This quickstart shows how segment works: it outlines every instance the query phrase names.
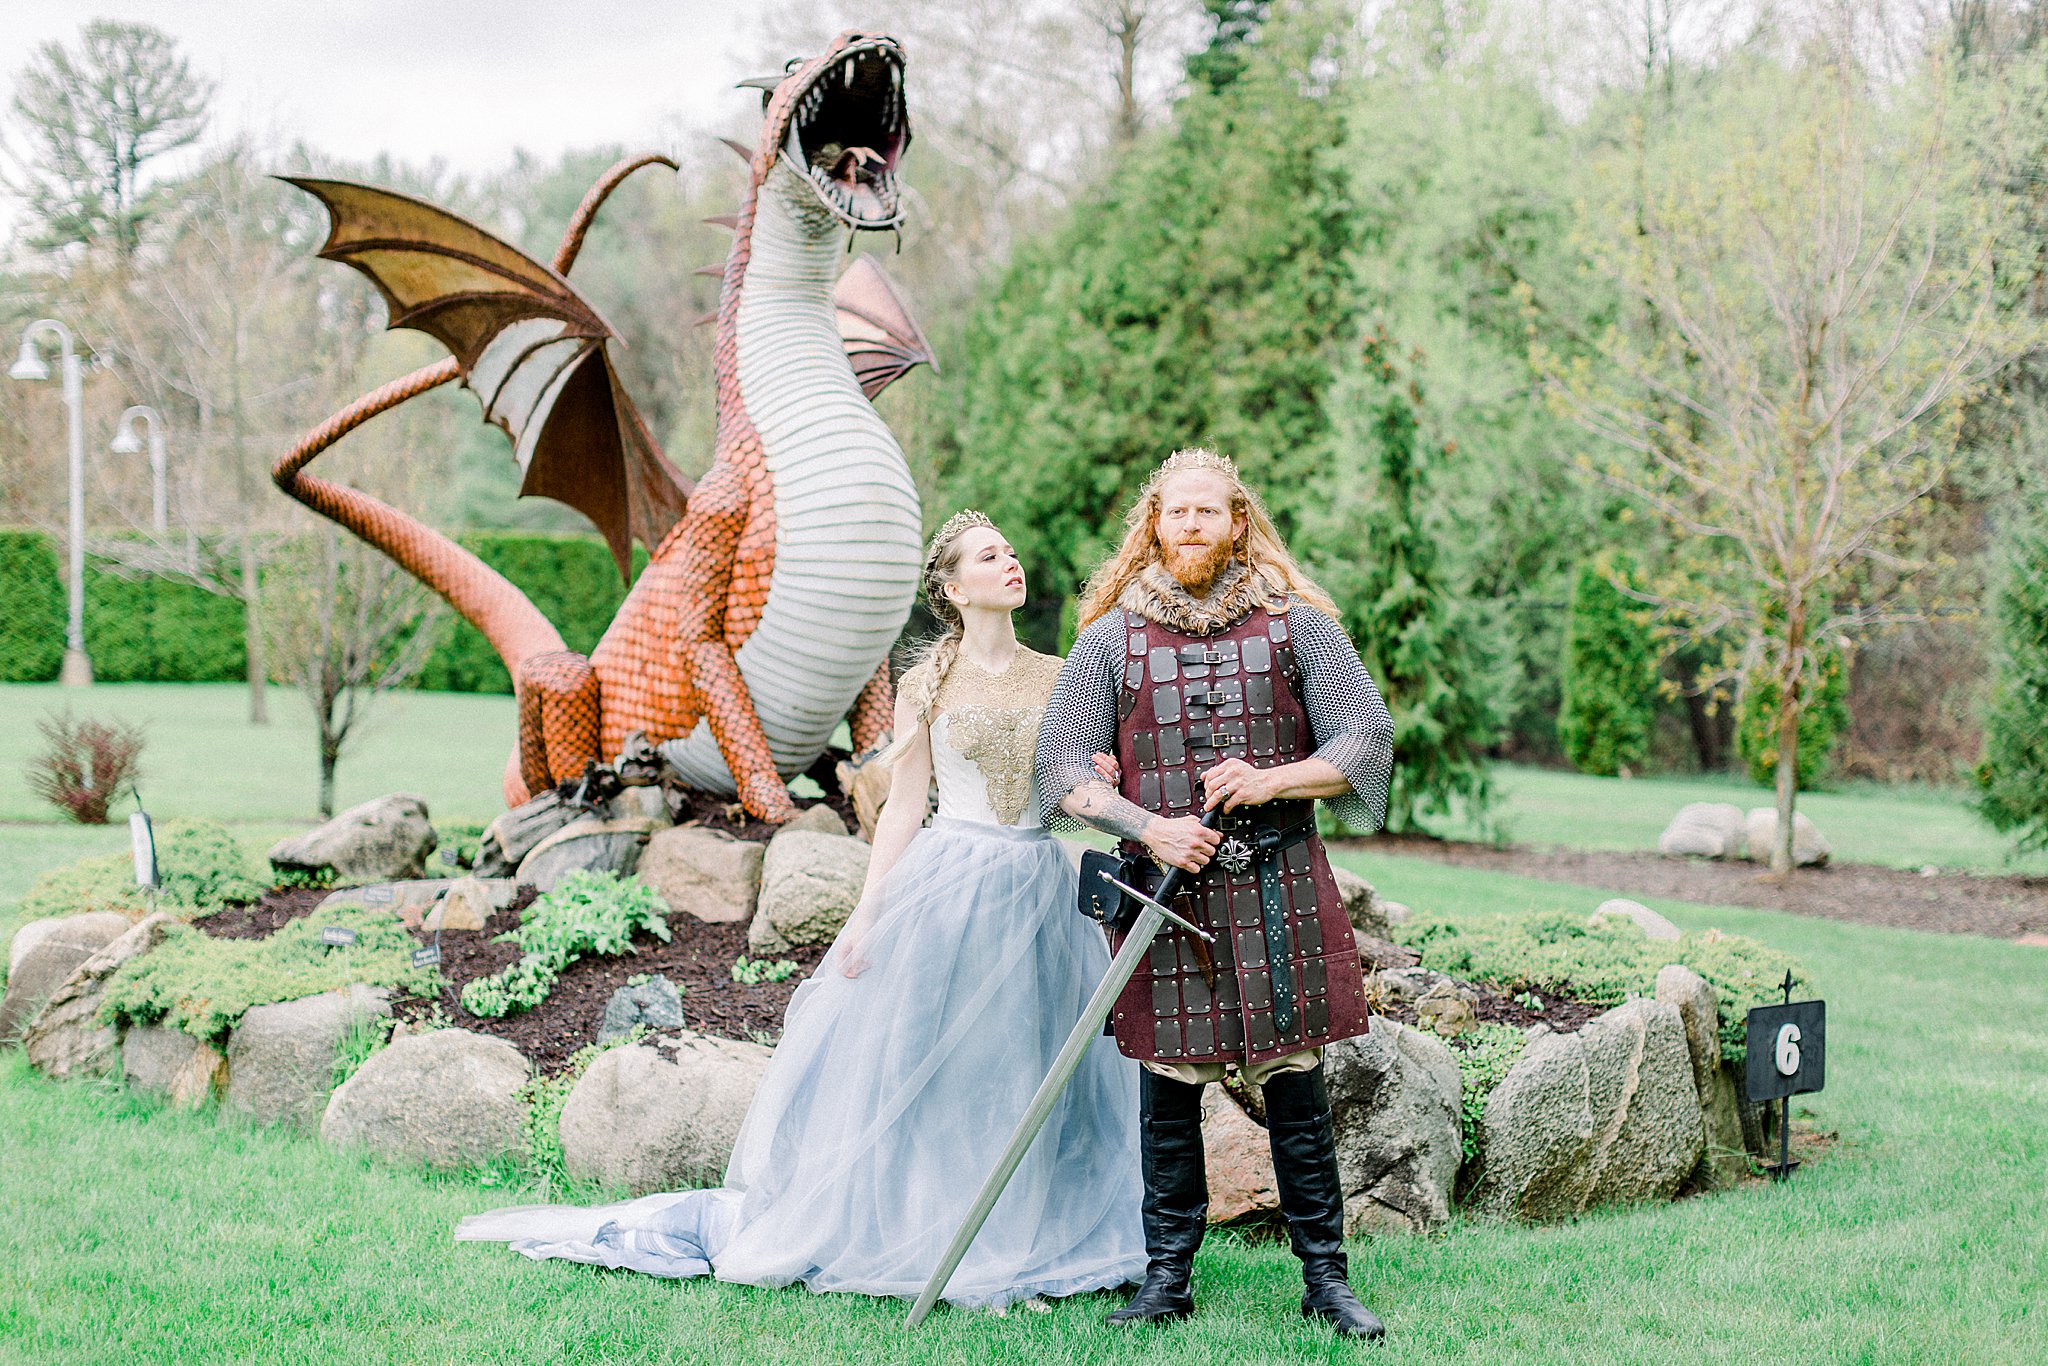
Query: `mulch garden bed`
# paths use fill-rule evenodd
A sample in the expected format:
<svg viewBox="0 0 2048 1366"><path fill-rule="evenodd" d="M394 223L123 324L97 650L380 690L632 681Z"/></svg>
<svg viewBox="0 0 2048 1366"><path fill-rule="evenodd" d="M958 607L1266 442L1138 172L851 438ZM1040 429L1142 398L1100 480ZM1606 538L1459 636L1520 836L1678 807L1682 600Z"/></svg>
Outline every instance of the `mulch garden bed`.
<svg viewBox="0 0 2048 1366"><path fill-rule="evenodd" d="M448 984L437 999L407 998L394 1003L394 1015L409 1022L440 1013L457 1026L513 1043L543 1072L557 1071L580 1048L595 1041L608 999L632 976L662 974L679 989L687 1027L699 1032L732 1038L771 1041L780 1035L783 1016L795 989L824 956L824 947L797 949L783 956L798 963L800 972L785 981L748 986L731 979L733 961L746 952L746 923L710 924L679 914L670 918L673 941L665 944L647 935L637 938L633 955L587 958L570 965L539 1007L496 1019L477 1019L460 1005L460 989L470 980L502 970L520 957L517 944L495 942L495 936L519 926L519 911L533 900L533 889L523 886L508 907L494 914L481 932L445 932L441 937L441 971ZM225 908L195 923L215 937L262 938L289 922L310 914L329 893L327 889L274 890L250 905ZM415 931L422 944L433 942L432 933Z"/></svg>
<svg viewBox="0 0 2048 1366"><path fill-rule="evenodd" d="M1547 880L1715 905L1737 905L1860 923L2012 939L2048 932L2048 877L1979 874L1945 869L1932 873L1844 862L1797 870L1788 880L1774 880L1756 863L1667 858L1649 851L1592 851L1512 845L1503 847L1430 838L1380 835L1369 839L1332 841L1332 846L1362 853L1387 853ZM1382 887L1382 893L1401 901L1398 887Z"/></svg>

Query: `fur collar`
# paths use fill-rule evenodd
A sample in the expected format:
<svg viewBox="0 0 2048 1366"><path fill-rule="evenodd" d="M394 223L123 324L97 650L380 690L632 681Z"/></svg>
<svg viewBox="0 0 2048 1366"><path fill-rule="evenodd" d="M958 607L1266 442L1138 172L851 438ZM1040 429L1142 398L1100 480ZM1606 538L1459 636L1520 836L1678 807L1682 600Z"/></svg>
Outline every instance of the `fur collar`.
<svg viewBox="0 0 2048 1366"><path fill-rule="evenodd" d="M1143 617L1184 634L1202 636L1229 629L1260 605L1279 606L1286 596L1273 588L1263 575L1252 573L1235 558L1228 563L1206 597L1196 600L1160 562L1146 567L1121 593L1118 605L1128 614Z"/></svg>

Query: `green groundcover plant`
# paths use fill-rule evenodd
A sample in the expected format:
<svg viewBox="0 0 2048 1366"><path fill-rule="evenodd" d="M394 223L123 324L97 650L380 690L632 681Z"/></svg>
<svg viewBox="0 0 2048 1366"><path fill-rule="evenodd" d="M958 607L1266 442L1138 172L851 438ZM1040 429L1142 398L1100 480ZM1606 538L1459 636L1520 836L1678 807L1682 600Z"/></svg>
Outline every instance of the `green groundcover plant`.
<svg viewBox="0 0 2048 1366"><path fill-rule="evenodd" d="M342 908L294 920L264 939L213 938L188 925L175 925L157 949L120 967L109 980L99 1014L109 1024L161 1024L209 1042L220 1042L250 1008L361 984L389 987L410 995L437 996L443 982L437 969L413 966L414 939L391 909ZM322 944L323 930L331 925L356 931L356 942L345 949Z"/></svg>
<svg viewBox="0 0 2048 1366"><path fill-rule="evenodd" d="M259 865L224 826L212 820L180 819L166 821L156 829L160 908L176 911L198 911L259 898L267 888ZM47 873L34 884L19 904L18 917L28 919L107 910L138 913L148 906L144 891L135 884L133 861L127 852L86 858Z"/></svg>
<svg viewBox="0 0 2048 1366"><path fill-rule="evenodd" d="M566 875L558 886L525 908L520 928L498 937L500 942L515 942L525 951L520 959L502 972L471 980L461 991L462 1006L478 1018L496 1018L539 1005L566 966L589 954L610 955L632 952L632 935L643 931L665 942L671 938L666 921L667 908L658 893L634 877L621 878L612 873L579 870Z"/></svg>
<svg viewBox="0 0 2048 1366"><path fill-rule="evenodd" d="M1480 1126L1488 1099L1523 1052L1528 1040L1523 1030L1510 1025L1483 1023L1449 1042L1459 1069L1461 1108L1460 1124L1463 1159L1468 1162L1478 1157Z"/></svg>
<svg viewBox="0 0 2048 1366"><path fill-rule="evenodd" d="M1719 1037L1724 1060L1741 1062L1747 1012L1751 1007L1780 1000L1780 984L1789 969L1797 987L1808 980L1795 958L1750 939L1713 930L1685 935L1676 942L1648 940L1636 925L1613 917L1592 921L1582 915L1559 911L1462 916L1420 913L1394 931L1399 942L1421 953L1421 965L1463 979L1487 982L1508 989L1531 987L1597 1004L1619 1004L1631 997L1652 997L1658 969L1675 962L1691 968L1714 987L1719 1001Z"/></svg>

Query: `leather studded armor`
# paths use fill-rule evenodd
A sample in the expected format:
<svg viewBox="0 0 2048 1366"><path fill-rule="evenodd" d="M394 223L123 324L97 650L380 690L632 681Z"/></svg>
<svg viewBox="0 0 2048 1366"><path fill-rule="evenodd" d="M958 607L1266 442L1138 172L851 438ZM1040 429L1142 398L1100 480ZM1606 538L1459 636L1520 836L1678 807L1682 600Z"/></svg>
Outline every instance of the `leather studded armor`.
<svg viewBox="0 0 2048 1366"><path fill-rule="evenodd" d="M1167 925L1117 1001L1111 1019L1121 1052L1138 1059L1178 1062L1260 1062L1364 1033L1368 1027L1360 962L1347 917L1315 825L1312 800L1280 800L1226 814L1218 853L1176 900L1175 910L1216 937L1213 948ZM1305 758L1315 752L1285 614L1258 607L1225 631L1197 637L1129 613L1117 739L1121 794L1148 810L1171 818L1202 813L1201 774L1228 757L1265 769ZM1163 874L1147 862L1142 885L1149 891ZM1143 857L1142 846L1126 843L1126 855Z"/></svg>

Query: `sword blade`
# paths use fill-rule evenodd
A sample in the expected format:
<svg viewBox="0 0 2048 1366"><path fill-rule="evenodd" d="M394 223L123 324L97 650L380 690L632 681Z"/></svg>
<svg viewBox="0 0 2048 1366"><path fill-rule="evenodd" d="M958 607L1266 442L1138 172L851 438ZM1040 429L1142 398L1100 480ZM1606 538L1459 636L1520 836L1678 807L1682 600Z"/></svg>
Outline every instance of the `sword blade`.
<svg viewBox="0 0 2048 1366"><path fill-rule="evenodd" d="M1164 921L1159 904L1145 897L1143 909L1034 1097L1004 1152L989 1174L961 1226L909 1314L906 1327L915 1328L930 1312L985 1222L1016 1169L1048 1119L1058 1099L1089 1046L1095 1041L1117 998L1143 958Z"/></svg>
<svg viewBox="0 0 2048 1366"><path fill-rule="evenodd" d="M1097 877L1143 904L1157 909L1166 920L1204 941L1213 944L1214 936L1183 918L1161 902L1103 871L1098 871Z"/></svg>

